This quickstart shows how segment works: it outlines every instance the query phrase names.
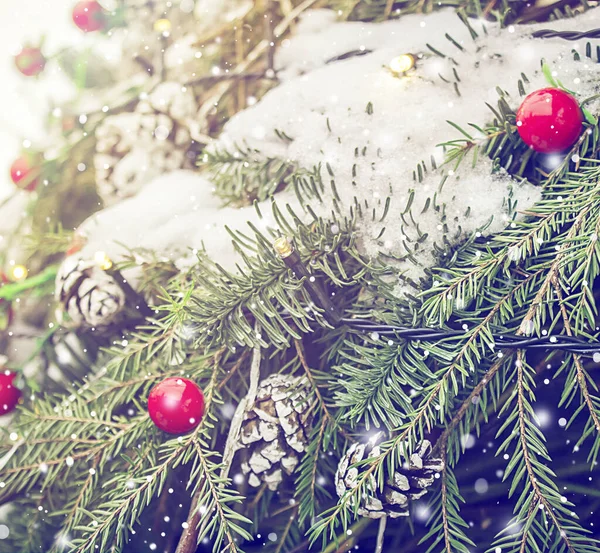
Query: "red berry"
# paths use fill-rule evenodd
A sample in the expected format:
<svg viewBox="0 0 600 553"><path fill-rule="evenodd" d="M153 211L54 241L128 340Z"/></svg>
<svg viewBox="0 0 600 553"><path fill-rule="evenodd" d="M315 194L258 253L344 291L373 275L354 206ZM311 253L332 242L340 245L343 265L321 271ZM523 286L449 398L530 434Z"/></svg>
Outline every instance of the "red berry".
<svg viewBox="0 0 600 553"><path fill-rule="evenodd" d="M555 153L564 151L571 147L578 139L583 129L583 115L577 100L570 94L560 89L554 88L544 88L529 94L523 101L517 113L516 119L518 132L524 142L534 150L541 153Z"/></svg>
<svg viewBox="0 0 600 553"><path fill-rule="evenodd" d="M10 171L12 182L18 187L24 190L33 191L39 183L39 178L41 170L39 166L32 166L29 159L23 156L16 159L11 166Z"/></svg>
<svg viewBox="0 0 600 553"><path fill-rule="evenodd" d="M14 384L16 373L7 370L0 372L0 415L6 414L14 410L18 403L21 396L21 392Z"/></svg>
<svg viewBox="0 0 600 553"><path fill-rule="evenodd" d="M159 429L172 434L182 434L188 432L198 426L204 414L204 396L200 388L191 380L179 377L171 377L164 380L151 389L148 399L148 412L153 422Z"/></svg>
<svg viewBox="0 0 600 553"><path fill-rule="evenodd" d="M103 7L95 0L83 0L74 5L72 16L76 26L85 32L91 32L105 29L107 21L107 14Z"/></svg>
<svg viewBox="0 0 600 553"><path fill-rule="evenodd" d="M36 76L42 72L46 63L46 59L39 48L35 47L25 47L14 57L15 64L18 70L25 76Z"/></svg>

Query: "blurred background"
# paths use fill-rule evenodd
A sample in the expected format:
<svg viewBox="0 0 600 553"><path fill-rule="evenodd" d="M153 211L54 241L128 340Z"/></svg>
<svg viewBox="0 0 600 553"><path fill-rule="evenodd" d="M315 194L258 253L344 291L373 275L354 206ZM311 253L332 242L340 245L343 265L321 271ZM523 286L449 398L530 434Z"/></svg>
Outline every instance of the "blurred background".
<svg viewBox="0 0 600 553"><path fill-rule="evenodd" d="M18 2L6 1L0 3L0 17L3 22L3 31L0 35L0 82L4 83L0 91L0 103L3 107L0 113L0 200L9 195L14 188L9 175L9 166L18 155L24 139L34 141L40 137L48 103L53 98L58 99L68 97L71 87L58 68L51 64L43 76L38 86L34 86L17 71L13 58L21 49L22 45L28 42L37 42L41 36L45 36L45 42L50 46L49 51L53 51L68 44L89 39L72 25L70 9L73 3L66 0L19 0Z"/></svg>

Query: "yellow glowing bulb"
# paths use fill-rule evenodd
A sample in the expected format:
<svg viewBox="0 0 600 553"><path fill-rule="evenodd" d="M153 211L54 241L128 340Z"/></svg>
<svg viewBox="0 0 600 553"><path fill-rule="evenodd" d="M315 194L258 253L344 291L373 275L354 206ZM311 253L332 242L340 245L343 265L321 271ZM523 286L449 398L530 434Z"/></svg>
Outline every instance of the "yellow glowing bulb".
<svg viewBox="0 0 600 553"><path fill-rule="evenodd" d="M28 274L28 271L26 267L22 265L15 265L12 269L11 271L12 279L16 281L20 281L26 279Z"/></svg>
<svg viewBox="0 0 600 553"><path fill-rule="evenodd" d="M394 74L399 75L407 72L415 66L415 57L411 54L402 54L392 59L389 63L389 68Z"/></svg>
<svg viewBox="0 0 600 553"><path fill-rule="evenodd" d="M168 33L171 31L172 27L170 20L163 18L162 19L158 19L154 24L154 31L161 33Z"/></svg>
<svg viewBox="0 0 600 553"><path fill-rule="evenodd" d="M111 260L105 252L99 251L94 254L94 259L97 265L103 270L109 270L113 265Z"/></svg>
<svg viewBox="0 0 600 553"><path fill-rule="evenodd" d="M287 237L282 236L276 239L273 246L276 251L282 258L286 258L290 256L294 251L293 245Z"/></svg>

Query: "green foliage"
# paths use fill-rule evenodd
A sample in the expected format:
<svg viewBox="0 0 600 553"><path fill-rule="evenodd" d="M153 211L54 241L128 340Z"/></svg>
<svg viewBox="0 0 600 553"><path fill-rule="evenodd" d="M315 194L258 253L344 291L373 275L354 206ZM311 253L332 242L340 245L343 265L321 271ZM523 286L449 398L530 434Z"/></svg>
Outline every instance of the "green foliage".
<svg viewBox="0 0 600 553"><path fill-rule="evenodd" d="M209 537L216 551L243 551L262 521L272 517L278 539L268 547L274 553L281 553L320 539L326 552L348 537L347 530L366 531L369 521L355 521L360 500L372 491L372 476L379 488L422 439L439 436L434 447L446 466L431 496L432 516L421 546L428 552L468 552L473 546L456 475L464 448L461 438L501 419L499 454L508 454L505 477L514 506L514 523L492 544L505 552L590 553L599 549L577 521L573 505L562 499L542 430L535 424L537 370L520 351L497 351L493 335L502 331L530 336L544 331L594 338L598 313L592 286L600 275L600 162L596 159L600 130L590 117L587 131L557 167L549 168L517 138L514 114L503 92L488 125L464 129L452 123L458 138L445 143L447 165L456 170L487 155L499 169L542 186L542 199L494 237L468 237L431 271L421 293L400 299L392 291L400 276L389 259L367 259L360 254L354 229L358 217L376 217L372 208L357 202L345 213L336 201L329 217L318 217L310 205L321 200L328 182L335 198L335 177L328 166L305 169L288 160L267 157L249 147L204 152L203 165L211 174L217 193L227 204L248 205L292 186L303 213L272 203L273 218L289 237L314 278L347 316L396 324L465 329L462 335L434 342L410 342L362 334L331 322L309 296L304 283L271 248L279 233L266 225L230 234L241 261L236 271L225 270L201 252L193 269L178 275L173 266L152 258L151 252L132 252L125 265L137 263L137 254L146 257L143 291L155 301L155 316L133 331L118 337L99 356L95 370L60 397L42 396L20 411L13 430L18 438L0 444L1 472L0 500L31 516L15 523L10 552L59 551L67 546L72 552L123 551L145 512L165 496L169 476L184 473L198 540ZM310 441L295 475L293 493L274 494L236 489L228 476L231 463L223 455L231 425L219 415L224 402L236 403L249 392L249 356L256 346L262 350L261 377L277 371L307 374L316 400ZM163 378L183 374L196 380L206 393L206 415L195 432L172 440L156 430L147 416L144 399L153 385ZM547 11L530 12L513 2L341 0L332 3L350 20L375 20L450 6L459 9L474 38L478 35L464 14L507 21L534 19ZM555 376L565 381L560 405L573 408L569 428L584 420L577 442L589 450L589 463L595 466L600 450L600 396L583 358L566 354ZM383 426L391 433L379 456L366 461L355 486L337 502L331 487L337 459L354 438L349 432ZM64 250L66 233L53 237L40 230L35 244L54 253ZM421 161L414 173L415 182L422 179L429 166ZM387 530L403 537L408 531L396 521ZM38 504L48 502L50 515L40 518ZM518 87L523 95L528 82L523 74ZM280 141L294 140L278 130ZM463 47L448 35L452 47Z"/></svg>
<svg viewBox="0 0 600 553"><path fill-rule="evenodd" d="M548 466L551 461L544 443L545 439L536 423L532 403L535 399L535 370L525 362L523 355L519 355L516 361L514 371L517 383L502 412L506 417L498 434L506 437L498 450L498 454L512 450L503 479L512 479L509 496L520 490L515 507L515 517L505 532L500 535L492 547L499 547L510 552L529 550L534 551L576 551L584 553L597 551L597 543L575 520L572 510L574 506L561 495L555 482L555 474Z"/></svg>
<svg viewBox="0 0 600 553"><path fill-rule="evenodd" d="M207 168L210 172L216 195L225 200L227 204L244 205L251 204L255 201L263 201L291 185L298 189L311 189L315 187L315 182L320 180L320 171L316 168L311 171L298 167L297 163L275 157L265 157L258 150L247 147L236 147L232 152L225 150L207 150L202 157L201 166ZM293 140L279 132L280 139L286 141Z"/></svg>
<svg viewBox="0 0 600 553"><path fill-rule="evenodd" d="M460 515L459 505L464 502L461 496L455 476L452 470L446 465L442 474L442 480L439 490L431 499L430 503L434 510L428 522L430 528L429 533L422 538L421 543L424 543L434 538L428 548L427 553L436 550L457 551L463 553L468 553L475 544L467 537L466 532L469 526Z"/></svg>
<svg viewBox="0 0 600 553"><path fill-rule="evenodd" d="M444 0L440 1L428 0L330 0L331 7L340 11L346 19L357 21L381 21L390 18L398 18L409 13L429 13L436 10L446 8L452 8L470 17L479 19L484 18L498 21L503 24L518 22L545 21L549 19L557 19L573 16L574 12L573 8L588 9L589 5L585 0L578 4L562 2L558 5L552 4L548 6L537 5L533 8L525 3L512 0Z"/></svg>

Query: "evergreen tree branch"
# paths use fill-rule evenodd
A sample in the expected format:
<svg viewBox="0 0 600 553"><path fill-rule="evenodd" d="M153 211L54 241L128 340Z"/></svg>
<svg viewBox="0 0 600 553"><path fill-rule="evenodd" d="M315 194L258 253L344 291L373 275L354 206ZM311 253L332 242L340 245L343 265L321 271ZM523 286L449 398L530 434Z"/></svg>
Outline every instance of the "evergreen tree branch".
<svg viewBox="0 0 600 553"><path fill-rule="evenodd" d="M497 455L513 444L514 452L505 470L504 479L511 477L512 482L509 493L511 495L520 487L522 488L515 507L515 517L509 527L500 533L492 547L498 546L509 551L542 550L549 553L566 550L572 553L587 553L598 550L596 540L591 539L583 528L573 520L572 505L562 497L554 480L556 475L546 466L551 461L544 443L544 436L535 424L535 417L532 405L534 400L535 372L526 363L523 352L519 349L513 372L516 382L510 401L505 404L503 411L509 413L497 435L508 433L507 437L498 449Z"/></svg>
<svg viewBox="0 0 600 553"><path fill-rule="evenodd" d="M575 551L568 535L554 511L554 507L546 497L547 491L543 492L538 482L539 476L539 472L534 468L533 457L531 450L531 437L526 427L531 424L529 417L530 409L525 397L527 389L525 385L524 370L525 364L523 351L519 350L517 353L517 392L518 414L519 441L522 449L523 459L530 484L536 497L533 504L532 514L539 503L543 505L545 511L553 522L570 553L574 553Z"/></svg>
<svg viewBox="0 0 600 553"><path fill-rule="evenodd" d="M317 383L313 375L306 358L302 341L298 339L294 339L294 346L303 369L317 398L320 408L328 422L333 426L337 426L337 422L330 412ZM340 428L340 431L347 439L348 437L344 430Z"/></svg>
<svg viewBox="0 0 600 553"><path fill-rule="evenodd" d="M588 383L589 377L582 363L579 355L573 355L573 362L576 372L576 381L585 405L589 414L589 420L595 429L594 444L592 448L592 461L596 461L596 453L600 446L600 413L598 409L599 402L598 398L593 397L588 387ZM566 334L572 337L573 333L568 313L567 313L561 288L556 277L553 283L556 295L559 302L559 308L561 315ZM579 443L584 439L588 432L584 432L582 438Z"/></svg>
<svg viewBox="0 0 600 553"><path fill-rule="evenodd" d="M74 500L65 515L65 520L61 522L61 533L66 536L80 521L83 515L83 510L90 500L93 493L96 480L96 471L98 467L98 458L95 458L92 468L88 471L88 475L83 483L79 485L79 489ZM51 553L60 553L64 548L60 542L55 542ZM63 514L60 511L57 515Z"/></svg>
<svg viewBox="0 0 600 553"><path fill-rule="evenodd" d="M203 502L205 513L201 515L198 525L201 529L198 534L198 541L216 525L212 514L213 508L217 512L218 523L217 536L213 550L222 552L241 553L242 550L238 547L234 534L238 534L247 539L251 539L251 535L232 522L236 520L247 523L251 522L227 507L227 503L231 501L233 496L223 493L218 482L224 482L220 477L218 481L213 477L215 468L209 461L198 440L192 440L203 477L203 483L199 488L201 496L206 496L205 488L208 488L209 501ZM226 546L222 549L222 543L225 538ZM210 519L209 523L202 523Z"/></svg>
<svg viewBox="0 0 600 553"><path fill-rule="evenodd" d="M447 469L447 449L446 451L447 444L443 443L440 451L443 464L443 469L441 477L441 509L443 525L443 531L445 548L448 553L452 553L452 545L450 535L450 526L448 510L448 484L447 480L448 476Z"/></svg>

